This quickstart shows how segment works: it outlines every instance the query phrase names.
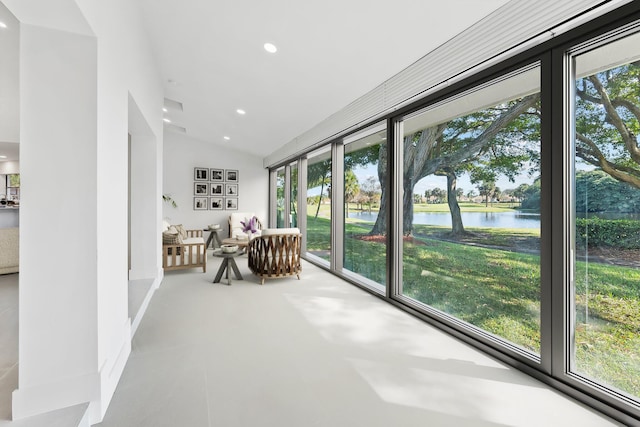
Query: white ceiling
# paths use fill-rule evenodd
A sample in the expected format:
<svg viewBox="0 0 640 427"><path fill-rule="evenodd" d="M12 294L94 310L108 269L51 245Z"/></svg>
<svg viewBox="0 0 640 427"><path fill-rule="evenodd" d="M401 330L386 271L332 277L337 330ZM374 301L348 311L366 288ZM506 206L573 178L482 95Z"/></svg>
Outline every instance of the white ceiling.
<svg viewBox="0 0 640 427"><path fill-rule="evenodd" d="M261 1L215 0L139 0L143 18L165 85L165 97L183 103L183 112L170 109L166 116L173 124L186 129L186 134L197 139L256 154L264 157L374 88L424 55L507 2L507 0L396 0L392 2L376 0L279 0ZM265 42L275 43L279 51L270 55L262 48ZM235 112L239 107L248 113L242 116Z"/></svg>
<svg viewBox="0 0 640 427"><path fill-rule="evenodd" d="M438 46L505 4L509 0L396 0L392 2L377 0L248 0L139 0L143 21L165 85L165 97L183 103L183 112L172 108L164 115L175 125L186 129L186 134L196 139L256 154L263 158L385 81ZM0 162L19 160L19 147L17 139L17 101L6 85L0 104L3 124L15 123L10 130L0 127L0 157ZM279 50L274 55L262 49L265 42L275 43ZM0 1L0 17L6 21L14 19ZM235 112L240 107L248 113L242 117ZM9 42L6 29L2 41ZM0 73L3 77L8 71L4 66ZM6 46L1 50L7 56Z"/></svg>
<svg viewBox="0 0 640 427"><path fill-rule="evenodd" d="M5 142L0 141L0 162L7 161L19 161L19 143Z"/></svg>

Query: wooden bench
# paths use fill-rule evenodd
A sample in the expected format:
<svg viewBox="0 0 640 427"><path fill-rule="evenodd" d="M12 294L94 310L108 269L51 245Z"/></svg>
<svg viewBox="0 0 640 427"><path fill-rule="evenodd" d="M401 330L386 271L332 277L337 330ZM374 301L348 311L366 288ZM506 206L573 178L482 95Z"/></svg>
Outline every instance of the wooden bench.
<svg viewBox="0 0 640 427"><path fill-rule="evenodd" d="M203 230L186 230L188 237L182 243L174 244L163 244L162 249L162 259L163 269L166 271L190 268L202 267L204 273L206 271L207 257L205 243L203 235Z"/></svg>

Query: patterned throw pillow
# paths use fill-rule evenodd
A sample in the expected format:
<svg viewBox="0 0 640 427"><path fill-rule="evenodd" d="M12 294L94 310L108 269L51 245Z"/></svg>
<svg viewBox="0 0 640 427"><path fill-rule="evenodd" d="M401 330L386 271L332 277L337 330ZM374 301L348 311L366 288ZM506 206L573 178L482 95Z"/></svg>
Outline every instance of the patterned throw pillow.
<svg viewBox="0 0 640 427"><path fill-rule="evenodd" d="M172 245L179 244L183 243L183 239L177 228L174 226L170 226L168 230L162 233L163 237L163 244L168 244Z"/></svg>
<svg viewBox="0 0 640 427"><path fill-rule="evenodd" d="M180 235L177 233L173 233L166 231L162 233L163 235L163 244L175 245L180 243Z"/></svg>
<svg viewBox="0 0 640 427"><path fill-rule="evenodd" d="M180 235L181 239L186 239L188 238L186 229L184 228L182 224L177 224L179 225L173 225ZM182 243L181 241L180 243Z"/></svg>
<svg viewBox="0 0 640 427"><path fill-rule="evenodd" d="M182 237L178 231L174 226L170 226L168 230L162 233L163 240L163 244L168 245L177 245L183 243ZM176 255L181 255L181 247L177 247ZM168 248L168 256L173 254L172 248Z"/></svg>

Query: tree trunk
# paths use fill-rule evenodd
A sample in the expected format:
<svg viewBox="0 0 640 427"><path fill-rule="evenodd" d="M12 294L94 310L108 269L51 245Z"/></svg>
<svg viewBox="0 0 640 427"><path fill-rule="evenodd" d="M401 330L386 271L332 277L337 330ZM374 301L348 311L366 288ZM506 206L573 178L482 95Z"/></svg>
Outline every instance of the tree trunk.
<svg viewBox="0 0 640 427"><path fill-rule="evenodd" d="M388 161L387 156L387 148L386 143L380 146L377 171L378 173L378 177L381 187L381 196L379 209L376 221L373 228L368 235L386 235L386 230L387 208L388 203L387 198L387 192L386 190L388 177L387 176L387 165ZM368 207L370 213L371 211L371 200L368 200Z"/></svg>
<svg viewBox="0 0 640 427"><path fill-rule="evenodd" d="M324 191L324 177L321 183L321 189L318 202L318 206L315 214L315 218L317 218L319 214L320 207L322 202L322 195Z"/></svg>
<svg viewBox="0 0 640 427"><path fill-rule="evenodd" d="M405 174L403 181L403 229L403 235L408 236L412 234L413 226L413 194L414 182L410 177L414 174L410 174Z"/></svg>
<svg viewBox="0 0 640 427"><path fill-rule="evenodd" d="M447 199L452 221L452 234L457 235L464 234L465 232L461 216L460 208L457 199L456 194L457 178L455 173L452 170L448 169L444 171L447 178Z"/></svg>
<svg viewBox="0 0 640 427"><path fill-rule="evenodd" d="M415 134L405 137L403 141L403 185L404 189L403 206L403 234L408 235L412 233L413 219L413 186L421 179L445 168L457 166L474 157L483 148L510 122L538 102L540 95L536 93L525 97L502 114L477 137L463 147L445 155L439 155L437 142L447 127L447 123L424 129ZM369 235L381 235L386 233L386 216L388 200L386 188L387 176L387 152L386 145L380 149L378 168L378 175L382 188L380 208L376 222Z"/></svg>

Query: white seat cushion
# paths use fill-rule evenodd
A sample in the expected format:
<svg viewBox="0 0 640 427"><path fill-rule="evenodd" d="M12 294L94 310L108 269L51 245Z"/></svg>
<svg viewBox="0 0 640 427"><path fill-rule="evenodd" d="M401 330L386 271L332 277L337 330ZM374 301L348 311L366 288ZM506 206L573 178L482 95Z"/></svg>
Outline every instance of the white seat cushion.
<svg viewBox="0 0 640 427"><path fill-rule="evenodd" d="M262 230L262 236L266 236L278 234L288 235L293 234L300 234L300 229L298 228L269 228Z"/></svg>

